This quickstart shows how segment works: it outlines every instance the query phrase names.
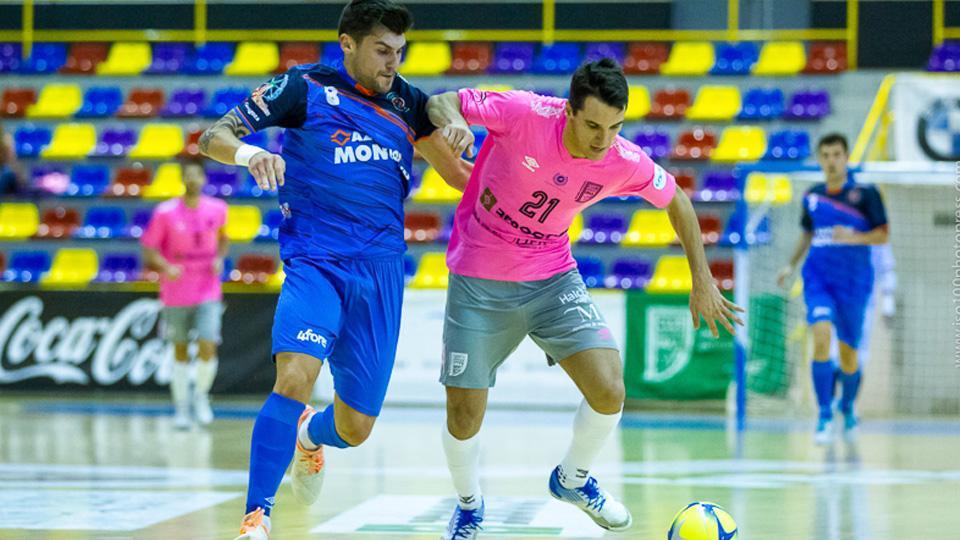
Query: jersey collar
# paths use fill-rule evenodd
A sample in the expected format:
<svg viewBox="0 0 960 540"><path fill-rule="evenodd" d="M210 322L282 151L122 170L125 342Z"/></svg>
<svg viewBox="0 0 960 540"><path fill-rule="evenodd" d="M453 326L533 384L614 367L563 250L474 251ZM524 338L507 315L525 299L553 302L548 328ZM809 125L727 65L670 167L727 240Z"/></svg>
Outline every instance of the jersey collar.
<svg viewBox="0 0 960 540"><path fill-rule="evenodd" d="M348 73L342 61L337 61L336 67L340 75L350 86L354 88L363 95L367 97L372 97L377 95L377 92L368 89L351 77Z"/></svg>

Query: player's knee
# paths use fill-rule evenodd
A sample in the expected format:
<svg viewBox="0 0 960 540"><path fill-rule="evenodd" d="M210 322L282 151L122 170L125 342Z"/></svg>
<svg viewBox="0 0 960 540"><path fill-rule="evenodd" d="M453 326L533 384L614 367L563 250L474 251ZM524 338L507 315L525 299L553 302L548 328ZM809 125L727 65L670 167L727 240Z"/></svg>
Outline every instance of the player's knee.
<svg viewBox="0 0 960 540"><path fill-rule="evenodd" d="M337 424L336 428L340 438L350 446L353 447L359 446L367 440L372 432L376 418L363 415L351 415L347 421Z"/></svg>
<svg viewBox="0 0 960 540"><path fill-rule="evenodd" d="M176 361L181 362L186 362L189 360L188 349L188 343L174 343L174 356Z"/></svg>
<svg viewBox="0 0 960 540"><path fill-rule="evenodd" d="M199 341L198 344L198 355L201 360L209 360L215 357L217 353L217 347L215 343L206 341Z"/></svg>
<svg viewBox="0 0 960 540"><path fill-rule="evenodd" d="M449 433L458 439L463 440L471 438L479 432L482 423L483 415L483 409L469 402L465 402L454 406L448 406L448 416L447 421Z"/></svg>
<svg viewBox="0 0 960 540"><path fill-rule="evenodd" d="M615 379L608 382L601 387L590 396L586 396L588 404L597 412L603 414L616 414L622 410L625 399L625 388L623 380Z"/></svg>
<svg viewBox="0 0 960 540"><path fill-rule="evenodd" d="M278 394L305 403L309 400L313 386L313 381L308 381L305 377L299 376L292 370L278 371L273 391Z"/></svg>

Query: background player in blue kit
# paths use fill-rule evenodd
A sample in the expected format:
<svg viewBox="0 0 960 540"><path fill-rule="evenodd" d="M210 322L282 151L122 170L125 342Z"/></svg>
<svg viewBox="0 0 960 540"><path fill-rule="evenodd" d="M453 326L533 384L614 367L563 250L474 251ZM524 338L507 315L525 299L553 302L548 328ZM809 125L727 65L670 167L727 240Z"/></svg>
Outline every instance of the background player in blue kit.
<svg viewBox="0 0 960 540"><path fill-rule="evenodd" d="M292 488L296 497L307 504L317 501L324 469L322 446L349 447L359 445L368 437L382 405L393 365L398 337L403 289L403 201L410 189L414 142L434 132L425 109L429 97L396 74L412 19L407 9L389 0L354 0L344 10L338 27L344 56L342 65L326 66L317 64L298 66L266 83L204 133L199 145L205 154L223 163L245 165L264 189L279 188L279 201L284 218L278 236L286 278L279 298L272 333L272 349L277 369L277 382L256 419L252 437L248 494L240 538L265 539L270 531L269 515L285 470L295 453ZM459 154L474 141L469 129L452 126L443 130L443 137L426 138L417 148L448 178ZM324 360L328 359L334 381L336 402L320 412L306 405ZM287 127L281 156L241 142L238 138L270 126Z"/></svg>
<svg viewBox="0 0 960 540"><path fill-rule="evenodd" d="M819 407L819 418L815 439L818 444L828 444L832 439L833 399L836 380L840 379L842 390L839 408L845 419L845 433L852 435L857 422L853 406L861 381L861 373L857 352L863 332L865 314L873 288L874 276L870 246L887 243L888 234L887 218L881 196L873 185L857 185L847 173L848 147L845 137L838 134L828 134L818 141L818 159L827 181L814 186L804 195L802 225L804 232L788 265L779 272L778 281L783 287L803 259L802 275L807 316L814 338L814 356L812 366L813 383ZM839 342L839 373L830 355L833 329Z"/></svg>

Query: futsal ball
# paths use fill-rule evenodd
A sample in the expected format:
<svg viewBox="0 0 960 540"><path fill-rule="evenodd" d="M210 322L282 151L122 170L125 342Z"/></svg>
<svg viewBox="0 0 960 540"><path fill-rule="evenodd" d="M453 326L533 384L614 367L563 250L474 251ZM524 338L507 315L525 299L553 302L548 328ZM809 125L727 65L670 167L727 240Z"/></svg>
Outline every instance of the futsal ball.
<svg viewBox="0 0 960 540"><path fill-rule="evenodd" d="M675 516L668 533L668 540L733 540L738 538L737 526L734 520L726 511L716 504L708 502L693 502L688 505Z"/></svg>

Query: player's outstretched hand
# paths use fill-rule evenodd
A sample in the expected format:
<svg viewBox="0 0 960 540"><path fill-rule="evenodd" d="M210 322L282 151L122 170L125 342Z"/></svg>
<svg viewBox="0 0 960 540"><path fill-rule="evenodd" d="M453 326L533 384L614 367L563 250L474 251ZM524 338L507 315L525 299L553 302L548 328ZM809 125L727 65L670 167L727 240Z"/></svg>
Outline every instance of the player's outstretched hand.
<svg viewBox="0 0 960 540"><path fill-rule="evenodd" d="M732 336L735 332L732 322L743 326L743 322L736 312L744 312L743 308L724 298L714 283L703 286L694 286L690 296L690 309L693 319L694 328L699 329L701 315L715 338L720 336L716 323L719 322Z"/></svg>
<svg viewBox="0 0 960 540"><path fill-rule="evenodd" d="M284 184L284 177L286 165L282 157L278 155L265 151L256 154L251 157L248 164L248 168L260 188L264 190L275 190Z"/></svg>
<svg viewBox="0 0 960 540"><path fill-rule="evenodd" d="M442 129L441 134L444 139L452 150L454 155L458 158L467 152L467 156L472 158L475 153L473 145L475 139L474 135L467 125L453 124L449 124Z"/></svg>
<svg viewBox="0 0 960 540"><path fill-rule="evenodd" d="M794 269L791 265L787 265L782 268L778 273L777 278L777 284L782 288L786 289L789 283L788 282L790 278L794 273Z"/></svg>

